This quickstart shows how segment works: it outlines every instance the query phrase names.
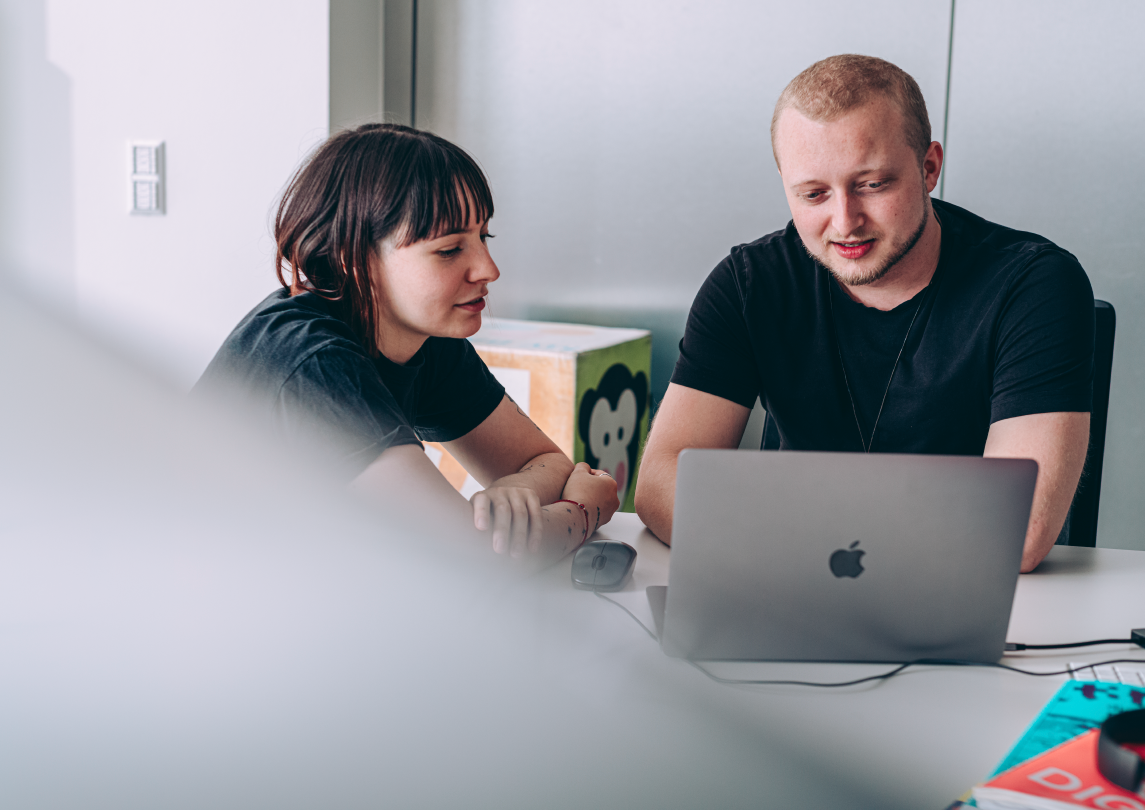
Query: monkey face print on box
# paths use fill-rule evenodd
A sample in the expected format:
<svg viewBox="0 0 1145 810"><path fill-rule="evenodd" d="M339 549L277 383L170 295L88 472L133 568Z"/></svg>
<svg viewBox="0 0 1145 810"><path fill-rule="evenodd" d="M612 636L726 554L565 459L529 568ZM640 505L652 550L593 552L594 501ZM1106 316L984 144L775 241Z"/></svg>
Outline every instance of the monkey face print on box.
<svg viewBox="0 0 1145 810"><path fill-rule="evenodd" d="M618 363L609 367L596 387L588 389L582 397L579 408L578 433L584 444L584 459L593 467L607 471L617 482L619 503L625 504L635 472L639 450L642 422L648 401L648 379L644 372L639 370L634 376L626 365Z"/></svg>

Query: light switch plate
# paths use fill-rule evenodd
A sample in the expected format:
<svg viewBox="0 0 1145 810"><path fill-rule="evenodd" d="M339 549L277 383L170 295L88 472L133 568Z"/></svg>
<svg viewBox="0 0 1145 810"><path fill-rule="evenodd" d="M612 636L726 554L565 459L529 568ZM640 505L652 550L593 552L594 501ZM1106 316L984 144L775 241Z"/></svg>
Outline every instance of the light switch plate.
<svg viewBox="0 0 1145 810"><path fill-rule="evenodd" d="M128 141L128 168L129 172L128 195L128 210L131 215L165 215L165 143L161 141L140 141Z"/></svg>

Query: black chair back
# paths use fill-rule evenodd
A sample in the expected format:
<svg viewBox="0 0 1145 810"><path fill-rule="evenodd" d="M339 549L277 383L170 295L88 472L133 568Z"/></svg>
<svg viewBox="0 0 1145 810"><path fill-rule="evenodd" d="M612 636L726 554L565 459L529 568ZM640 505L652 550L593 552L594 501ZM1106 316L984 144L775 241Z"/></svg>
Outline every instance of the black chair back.
<svg viewBox="0 0 1145 810"><path fill-rule="evenodd" d="M1116 321L1114 306L1105 301L1095 300L1095 336L1093 390L1090 437L1085 468L1071 507L1064 539L1066 544L1074 546L1096 547L1098 511L1102 477Z"/></svg>

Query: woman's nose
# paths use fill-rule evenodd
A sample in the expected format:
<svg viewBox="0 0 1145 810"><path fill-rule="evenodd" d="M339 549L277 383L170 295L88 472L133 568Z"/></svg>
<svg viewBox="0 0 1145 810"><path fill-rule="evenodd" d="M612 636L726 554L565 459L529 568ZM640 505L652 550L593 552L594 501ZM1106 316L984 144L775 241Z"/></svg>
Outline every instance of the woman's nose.
<svg viewBox="0 0 1145 810"><path fill-rule="evenodd" d="M491 283L499 278L500 272L496 264L489 253L486 247L482 252L481 256L474 264L471 268L470 277L471 282Z"/></svg>

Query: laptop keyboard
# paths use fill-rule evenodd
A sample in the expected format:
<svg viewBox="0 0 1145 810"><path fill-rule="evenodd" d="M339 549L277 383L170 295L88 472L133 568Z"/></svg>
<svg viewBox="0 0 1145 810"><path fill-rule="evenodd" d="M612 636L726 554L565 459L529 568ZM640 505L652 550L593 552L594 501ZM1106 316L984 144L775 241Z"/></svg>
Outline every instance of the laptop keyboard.
<svg viewBox="0 0 1145 810"><path fill-rule="evenodd" d="M1134 686L1145 686L1145 662L1138 664L1123 664L1094 667L1082 662L1071 662L1069 666L1071 673L1071 679L1078 680L1097 681L1128 684Z"/></svg>

